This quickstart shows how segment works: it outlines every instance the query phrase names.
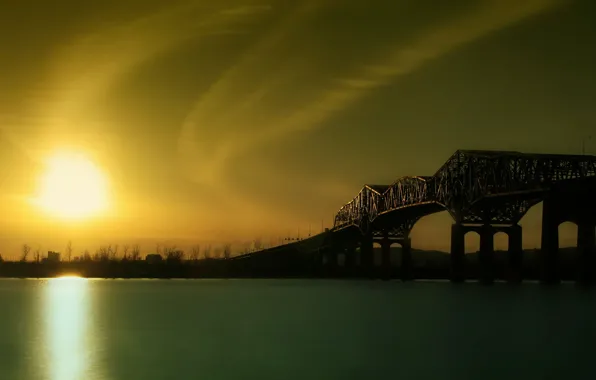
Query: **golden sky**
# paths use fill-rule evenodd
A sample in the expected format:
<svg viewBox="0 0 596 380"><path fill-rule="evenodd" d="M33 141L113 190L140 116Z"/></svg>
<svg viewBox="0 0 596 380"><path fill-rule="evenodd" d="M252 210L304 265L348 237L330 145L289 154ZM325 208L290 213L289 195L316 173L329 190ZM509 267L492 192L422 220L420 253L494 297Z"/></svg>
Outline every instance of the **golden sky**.
<svg viewBox="0 0 596 380"><path fill-rule="evenodd" d="M61 250L71 238L76 251L106 243L142 242L150 251L157 240L184 244L276 238L331 226L334 213L360 190L363 183L387 184L404 175L432 175L456 149L489 149L578 154L582 140L594 127L595 55L594 1L584 0L371 0L367 1L197 0L113 0L97 2L31 0L27 2L8 0L0 4L0 200L5 215L0 224L0 253L10 257L25 242L36 248ZM81 152L101 170L109 183L110 209L100 216L74 221L49 214L27 201L36 191L50 155L63 151ZM413 231L414 247L447 249L450 222L446 212L422 219ZM540 209L535 207L523 221L527 246L538 245ZM562 238L563 243L572 241L573 227ZM589 153L596 153L595 140L586 144Z"/></svg>

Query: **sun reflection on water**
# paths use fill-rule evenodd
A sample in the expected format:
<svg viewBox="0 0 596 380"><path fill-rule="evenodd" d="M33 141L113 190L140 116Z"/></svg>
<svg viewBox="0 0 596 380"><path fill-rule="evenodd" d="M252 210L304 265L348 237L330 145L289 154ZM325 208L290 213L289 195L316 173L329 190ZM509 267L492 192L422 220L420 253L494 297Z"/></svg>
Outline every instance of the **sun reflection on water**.
<svg viewBox="0 0 596 380"><path fill-rule="evenodd" d="M87 366L87 344L89 309L88 279L71 276L66 276L49 280L46 289L46 303L45 307L46 331L47 337L46 342L49 376L50 380L72 380L84 378Z"/></svg>

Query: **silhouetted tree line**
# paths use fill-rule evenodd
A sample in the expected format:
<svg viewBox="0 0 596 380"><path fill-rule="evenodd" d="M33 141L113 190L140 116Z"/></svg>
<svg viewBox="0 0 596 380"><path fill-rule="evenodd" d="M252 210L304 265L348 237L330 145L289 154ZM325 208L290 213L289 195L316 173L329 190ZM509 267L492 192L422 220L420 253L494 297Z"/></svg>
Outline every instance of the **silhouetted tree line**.
<svg viewBox="0 0 596 380"><path fill-rule="evenodd" d="M200 246L196 245L191 248L188 254L174 245L156 244L155 252L148 256L158 256L158 261L149 261L144 259L141 254L141 249L138 244L121 246L117 244L101 245L92 253L88 250L83 251L80 255L73 257L73 244L69 241L60 260L52 259L51 253L44 257L38 248L34 253L33 260L30 260L31 246L23 243L18 261L7 261L0 256L0 277L52 277L68 274L89 277L118 278L163 278L180 277L189 278L226 276L226 268L225 261L232 257L231 244L215 247L207 245L201 250Z"/></svg>
<svg viewBox="0 0 596 380"><path fill-rule="evenodd" d="M146 260L141 257L140 245L101 245L93 254L86 250L79 256L72 257L73 247L70 241L65 250L64 261L53 261L41 256L39 248L34 252L32 261L28 259L31 249L27 244L23 245L19 261L4 261L0 255L0 277L52 277L68 274L72 274L87 277L112 278L220 278L224 277L247 278L261 277L266 278L298 277L305 278L384 277L386 269L377 264L365 274L359 266L357 257L355 266L347 266L345 260L339 260L332 265L322 260L327 251L302 252L294 245L279 246L247 255L232 257L230 244L214 247L207 245L202 249L199 245L192 246L187 253L173 245L157 244L154 253L159 260ZM444 252L412 250L411 277L422 279L448 279L451 273L450 256ZM576 248L561 248L559 266L561 277L565 280L574 280L578 271L578 254ZM523 252L523 266L522 271L524 279L538 279L540 275L540 253L537 249ZM510 270L507 253L496 251L494 258L494 271L496 279L507 279ZM466 271L468 278L477 278L481 270L477 253L466 254ZM390 278L401 278L403 269L399 264L399 257L394 257L395 264L390 267ZM376 249L375 255L379 258L380 250Z"/></svg>

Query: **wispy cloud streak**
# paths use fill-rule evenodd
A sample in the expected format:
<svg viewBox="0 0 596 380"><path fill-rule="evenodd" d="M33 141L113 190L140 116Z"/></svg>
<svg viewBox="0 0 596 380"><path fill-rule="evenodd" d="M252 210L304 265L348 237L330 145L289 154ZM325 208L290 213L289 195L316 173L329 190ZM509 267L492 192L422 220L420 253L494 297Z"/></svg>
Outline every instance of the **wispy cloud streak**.
<svg viewBox="0 0 596 380"><path fill-rule="evenodd" d="M354 69L340 70L329 86L312 95L309 101L296 104L288 113L262 118L256 121L254 107L258 106L258 101L264 94L274 91L281 78L272 73L260 86L248 93L237 84L252 73L255 65L264 65L272 56L272 49L278 44L283 42L282 38L301 17L296 17L283 28L257 46L214 85L210 91L203 95L183 126L179 147L183 158L195 166L191 171L195 180L221 186L226 168L235 159L263 144L287 138L296 132L308 131L318 127L329 118L354 104L373 91L417 70L430 62L502 29L563 4L558 0L485 0L458 18L449 19L419 34L407 42L390 47L385 54L380 54L373 60ZM215 152L201 141L206 129L216 129L220 131ZM301 67L290 66L290 70L299 71ZM210 154L202 154L206 150ZM280 90L279 95L284 96Z"/></svg>
<svg viewBox="0 0 596 380"><path fill-rule="evenodd" d="M30 90L29 103L26 107L29 113L37 116L33 119L19 121L33 123L47 132L36 141L30 141L21 145L36 146L45 146L53 136L63 136L86 127L92 126L90 110L94 109L95 102L110 91L123 77L133 71L137 66L158 55L166 52L189 41L221 34L236 33L234 28L248 25L257 21L271 10L255 0L237 1L224 1L217 5L206 6L204 2L193 0L149 14L143 15L132 21L93 31L84 32L70 43L57 48L50 64L47 76L37 87ZM19 129L19 125L4 125L6 133Z"/></svg>

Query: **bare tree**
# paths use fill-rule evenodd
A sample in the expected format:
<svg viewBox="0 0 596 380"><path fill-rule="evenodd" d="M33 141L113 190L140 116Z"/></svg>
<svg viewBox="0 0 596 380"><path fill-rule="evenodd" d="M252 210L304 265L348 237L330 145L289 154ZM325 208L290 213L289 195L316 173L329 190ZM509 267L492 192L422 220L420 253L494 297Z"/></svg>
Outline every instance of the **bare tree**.
<svg viewBox="0 0 596 380"><path fill-rule="evenodd" d="M162 248L160 243L156 243L156 254L161 255L162 255Z"/></svg>
<svg viewBox="0 0 596 380"><path fill-rule="evenodd" d="M184 251L180 250L171 250L167 252L166 256L166 260L167 260L171 262L180 262L183 260L184 256Z"/></svg>
<svg viewBox="0 0 596 380"><path fill-rule="evenodd" d="M123 255L122 259L124 260L128 260L128 253L130 246L128 244L124 244L126 245L123 245Z"/></svg>
<svg viewBox="0 0 596 380"><path fill-rule="evenodd" d="M140 259L140 248L138 244L134 244L136 245L133 245L131 253L131 260L136 261Z"/></svg>
<svg viewBox="0 0 596 380"><path fill-rule="evenodd" d="M110 260L115 261L117 258L119 247L118 243L113 246L111 245L108 246L109 256Z"/></svg>
<svg viewBox="0 0 596 380"><path fill-rule="evenodd" d="M70 262L71 261L71 257L73 249L72 246L72 242L70 241L68 241L65 251L67 260L68 261Z"/></svg>
<svg viewBox="0 0 596 380"><path fill-rule="evenodd" d="M95 255L99 260L100 261L108 261L110 258L111 247L107 246L100 246L98 250Z"/></svg>
<svg viewBox="0 0 596 380"><path fill-rule="evenodd" d="M38 263L40 262L41 257L40 248L37 248L34 254L35 261Z"/></svg>
<svg viewBox="0 0 596 380"><path fill-rule="evenodd" d="M22 247L22 253L20 261L22 262L26 262L27 260L28 255L31 249L31 248L29 245L25 244Z"/></svg>
<svg viewBox="0 0 596 380"><path fill-rule="evenodd" d="M219 247L215 247L213 251L213 257L214 259L218 259L221 258L222 253L222 249Z"/></svg>
<svg viewBox="0 0 596 380"><path fill-rule="evenodd" d="M199 259L200 255L200 247L198 244L192 247L190 256L191 260L196 261Z"/></svg>
<svg viewBox="0 0 596 380"><path fill-rule="evenodd" d="M223 255L224 259L229 259L231 256L231 244L228 243L224 245L223 251Z"/></svg>
<svg viewBox="0 0 596 380"><path fill-rule="evenodd" d="M210 259L211 257L211 245L207 245L203 250L203 255L204 259Z"/></svg>
<svg viewBox="0 0 596 380"><path fill-rule="evenodd" d="M164 245L161 250L161 254L163 258L169 261L182 261L182 260L184 256L184 251L179 249L174 245Z"/></svg>

